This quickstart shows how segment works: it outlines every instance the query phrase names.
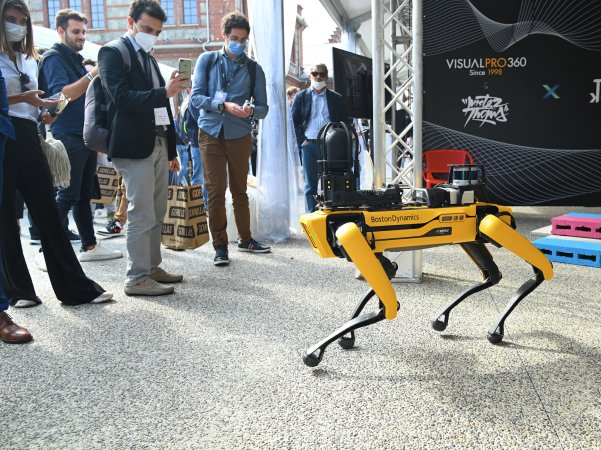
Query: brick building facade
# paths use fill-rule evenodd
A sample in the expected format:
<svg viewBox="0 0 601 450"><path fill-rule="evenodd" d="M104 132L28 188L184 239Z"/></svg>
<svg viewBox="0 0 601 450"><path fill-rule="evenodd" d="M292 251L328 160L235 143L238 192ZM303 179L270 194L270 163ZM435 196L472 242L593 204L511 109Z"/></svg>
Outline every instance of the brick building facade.
<svg viewBox="0 0 601 450"><path fill-rule="evenodd" d="M178 58L189 58L194 60L203 52L221 48L223 41L221 34L221 20L224 15L235 10L247 13L247 0L159 0L169 19L168 20L154 49L154 55L160 62L176 67ZM103 44L123 35L127 27L126 18L128 14L130 1L126 0L30 0L29 5L34 24L54 29L54 17L59 9L70 8L83 12L88 17L88 40L98 44ZM302 8L298 5L295 40L290 69L286 78L287 85L302 85L302 32L306 26L301 16Z"/></svg>

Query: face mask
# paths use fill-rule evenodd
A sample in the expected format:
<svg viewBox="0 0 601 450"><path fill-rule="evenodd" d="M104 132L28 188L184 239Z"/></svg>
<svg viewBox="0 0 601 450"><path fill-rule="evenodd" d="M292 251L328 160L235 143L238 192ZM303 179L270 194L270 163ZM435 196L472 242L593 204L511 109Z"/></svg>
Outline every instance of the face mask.
<svg viewBox="0 0 601 450"><path fill-rule="evenodd" d="M136 25L137 34L134 37L137 43L144 51L148 53L153 47L157 39L157 37L153 35L146 33L141 32L140 33Z"/></svg>
<svg viewBox="0 0 601 450"><path fill-rule="evenodd" d="M5 26L7 40L10 42L20 42L26 37L27 33L27 26L20 25L5 21L4 22L4 28Z"/></svg>
<svg viewBox="0 0 601 450"><path fill-rule="evenodd" d="M321 81L311 80L311 86L313 89L318 91L326 87L326 83L325 81Z"/></svg>
<svg viewBox="0 0 601 450"><path fill-rule="evenodd" d="M245 50L247 45L234 42L230 42L229 45L229 51L235 56L240 56Z"/></svg>

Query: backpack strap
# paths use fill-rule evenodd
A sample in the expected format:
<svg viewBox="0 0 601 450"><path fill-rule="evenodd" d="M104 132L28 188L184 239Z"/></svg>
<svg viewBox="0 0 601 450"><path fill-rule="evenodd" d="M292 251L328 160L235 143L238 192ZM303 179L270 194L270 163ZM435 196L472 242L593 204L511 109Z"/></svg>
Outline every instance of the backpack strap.
<svg viewBox="0 0 601 450"><path fill-rule="evenodd" d="M247 67L248 69L250 81L250 96L252 97L254 96L254 92L256 80L257 62L249 57L248 58Z"/></svg>
<svg viewBox="0 0 601 450"><path fill-rule="evenodd" d="M76 67L73 61L64 54L58 47L60 44L57 43L43 53L42 57L38 63L38 74L41 75L43 74L43 67L44 63L48 58L52 56L56 56L63 60L73 72L77 77L81 77L81 70Z"/></svg>
<svg viewBox="0 0 601 450"><path fill-rule="evenodd" d="M206 96L210 95L209 94L208 89L209 83L208 83L210 72L215 64L216 64L219 54L217 51L213 51L209 52L209 60L207 63L205 74L205 77L207 89Z"/></svg>
<svg viewBox="0 0 601 450"><path fill-rule="evenodd" d="M128 38L122 38L111 41L105 45L105 46L117 49L121 54L123 62L127 72L131 71L131 56L130 51L125 40Z"/></svg>

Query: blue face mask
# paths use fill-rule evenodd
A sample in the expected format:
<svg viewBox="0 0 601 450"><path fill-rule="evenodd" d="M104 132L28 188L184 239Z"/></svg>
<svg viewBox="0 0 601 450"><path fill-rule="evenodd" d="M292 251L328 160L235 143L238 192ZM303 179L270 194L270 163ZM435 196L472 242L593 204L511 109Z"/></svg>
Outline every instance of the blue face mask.
<svg viewBox="0 0 601 450"><path fill-rule="evenodd" d="M229 45L229 51L235 56L239 56L243 54L247 46L247 44L242 44L235 42L230 42Z"/></svg>

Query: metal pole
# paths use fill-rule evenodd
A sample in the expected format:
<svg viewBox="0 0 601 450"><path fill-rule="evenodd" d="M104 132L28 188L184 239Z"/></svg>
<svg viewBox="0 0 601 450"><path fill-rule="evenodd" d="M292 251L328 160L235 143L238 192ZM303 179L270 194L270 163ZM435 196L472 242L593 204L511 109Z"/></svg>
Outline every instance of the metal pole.
<svg viewBox="0 0 601 450"><path fill-rule="evenodd" d="M423 183L422 174L423 119L423 0L413 0L412 5L412 21L413 43L412 59L413 65L413 100L412 104L413 120L413 129L414 187L422 187Z"/></svg>
<svg viewBox="0 0 601 450"><path fill-rule="evenodd" d="M386 186L386 148L384 128L384 96L382 91L384 84L384 53L383 38L384 34L383 19L383 8L381 0L372 0L371 4L372 18L373 76L372 99L373 97L373 117L371 126L372 142L372 146L374 153L374 170L375 174L374 187L379 188Z"/></svg>

